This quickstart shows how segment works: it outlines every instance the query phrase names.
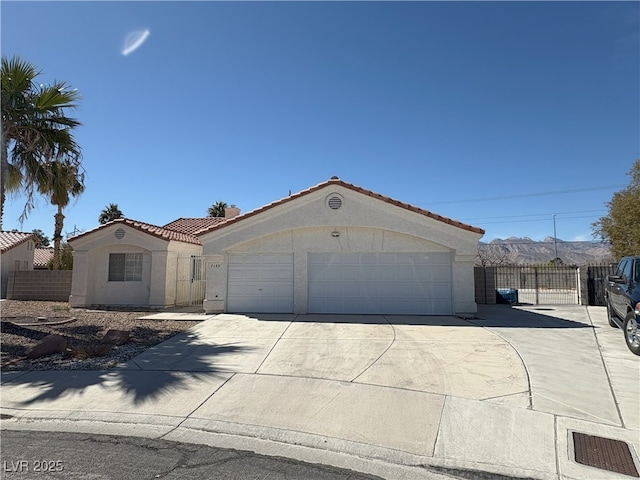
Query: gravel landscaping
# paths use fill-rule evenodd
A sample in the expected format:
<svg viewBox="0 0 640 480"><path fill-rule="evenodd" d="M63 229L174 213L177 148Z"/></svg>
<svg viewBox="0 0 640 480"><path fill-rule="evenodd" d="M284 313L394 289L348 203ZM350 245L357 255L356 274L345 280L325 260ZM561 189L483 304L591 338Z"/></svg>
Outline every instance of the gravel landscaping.
<svg viewBox="0 0 640 480"><path fill-rule="evenodd" d="M154 313L149 311L123 311L70 308L68 303L55 302L3 300L0 304L1 316L0 358L2 371L19 370L102 370L109 369L136 356L151 347L199 323L195 321L143 320L139 318ZM44 338L52 334L60 335L67 341L67 347L64 352L33 359L26 358L27 352ZM129 331L128 343L118 346L106 346L103 340L106 333L111 329Z"/></svg>

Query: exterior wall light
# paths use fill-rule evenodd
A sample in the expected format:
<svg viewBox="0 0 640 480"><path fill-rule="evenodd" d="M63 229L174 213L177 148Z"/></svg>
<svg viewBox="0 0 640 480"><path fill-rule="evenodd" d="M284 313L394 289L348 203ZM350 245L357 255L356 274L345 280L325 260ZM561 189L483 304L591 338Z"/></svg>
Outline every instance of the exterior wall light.
<svg viewBox="0 0 640 480"><path fill-rule="evenodd" d="M332 237L336 238L340 237L340 232L336 231L333 231L331 234Z"/></svg>

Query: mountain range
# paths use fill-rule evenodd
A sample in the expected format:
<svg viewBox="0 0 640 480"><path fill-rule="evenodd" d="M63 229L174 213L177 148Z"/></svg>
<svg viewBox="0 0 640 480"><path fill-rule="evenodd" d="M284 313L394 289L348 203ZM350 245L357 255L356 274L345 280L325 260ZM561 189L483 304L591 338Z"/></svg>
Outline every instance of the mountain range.
<svg viewBox="0 0 640 480"><path fill-rule="evenodd" d="M565 241L548 237L541 241L535 241L527 237L510 237L505 239L497 238L488 243L479 242L477 264L492 265L513 265L547 263L556 258L556 251L563 264L570 265L603 264L616 262L611 254L609 245L601 242L587 241Z"/></svg>

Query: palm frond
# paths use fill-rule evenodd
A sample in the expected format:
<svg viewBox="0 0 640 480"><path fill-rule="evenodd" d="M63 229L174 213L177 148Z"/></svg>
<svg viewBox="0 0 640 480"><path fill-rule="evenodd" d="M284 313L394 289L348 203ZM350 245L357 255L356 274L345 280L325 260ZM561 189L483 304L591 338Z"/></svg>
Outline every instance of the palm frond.
<svg viewBox="0 0 640 480"><path fill-rule="evenodd" d="M2 115L2 209L4 204L5 189L21 189L26 197L26 202L20 221L24 219L34 207L34 194L39 193L47 196L56 205L63 207L68 204L69 196L78 196L84 189L84 170L81 164L81 149L74 139L72 130L82 124L78 120L67 115L68 110L75 109L80 98L77 90L71 88L64 82L57 81L50 85L35 84L35 78L41 73L31 64L15 56L11 58L2 57L0 76Z"/></svg>

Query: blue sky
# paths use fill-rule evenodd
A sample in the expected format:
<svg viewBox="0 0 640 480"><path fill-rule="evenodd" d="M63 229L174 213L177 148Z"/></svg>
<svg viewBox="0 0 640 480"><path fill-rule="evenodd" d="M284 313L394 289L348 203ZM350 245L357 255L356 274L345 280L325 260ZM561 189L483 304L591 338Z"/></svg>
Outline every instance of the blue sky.
<svg viewBox="0 0 640 480"><path fill-rule="evenodd" d="M555 213L558 239L591 240L591 223L606 212L605 203L629 181L628 170L639 156L640 4L634 2L1 2L1 54L26 59L41 69L40 83L65 80L82 94L81 106L73 113L83 124L76 133L87 174L85 193L66 209L65 232L94 228L101 209L116 202L127 217L161 225L180 217L204 216L209 206L220 199L246 212L336 176L350 183L486 229L484 241L518 235L540 240L552 234ZM29 231L37 227L52 237L54 209L42 198L22 226L18 221L25 198L13 197L6 203L2 228ZM127 37L147 30L148 36L136 50L123 56Z"/></svg>

